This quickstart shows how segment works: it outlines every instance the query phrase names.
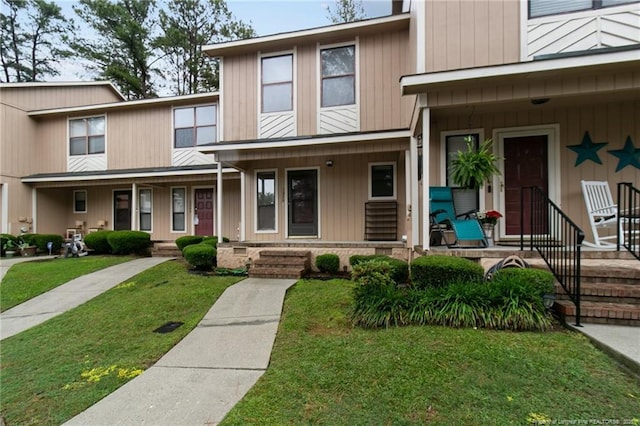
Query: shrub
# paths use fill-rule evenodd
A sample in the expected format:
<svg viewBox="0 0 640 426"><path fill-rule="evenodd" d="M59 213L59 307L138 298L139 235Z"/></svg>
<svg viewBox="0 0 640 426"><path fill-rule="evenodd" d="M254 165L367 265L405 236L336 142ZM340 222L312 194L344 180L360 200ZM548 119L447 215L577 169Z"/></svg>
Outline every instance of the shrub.
<svg viewBox="0 0 640 426"><path fill-rule="evenodd" d="M483 280L484 272L483 268L476 263L468 259L451 256L441 255L431 255L417 258L411 262L411 281L414 286L418 288L446 287L452 283L461 282L475 283Z"/></svg>
<svg viewBox="0 0 640 426"><path fill-rule="evenodd" d="M204 237L201 242L204 243L208 244L216 248L218 243L218 237L216 236L212 236L210 237Z"/></svg>
<svg viewBox="0 0 640 426"><path fill-rule="evenodd" d="M409 267L408 263L402 260L383 255L352 255L349 259L350 265L355 268L359 264L373 260L381 260L387 262L391 267L391 271L390 273L392 278L396 283L400 284L408 282L409 276Z"/></svg>
<svg viewBox="0 0 640 426"><path fill-rule="evenodd" d="M111 254L112 250L111 246L108 241L108 237L110 233L115 232L110 230L101 230L87 234L84 238L84 242L87 247L94 251L95 254Z"/></svg>
<svg viewBox="0 0 640 426"><path fill-rule="evenodd" d="M320 272L334 274L339 271L340 263L339 256L331 253L326 254L318 255L315 261L316 266Z"/></svg>
<svg viewBox="0 0 640 426"><path fill-rule="evenodd" d="M510 282L515 285L523 283L528 283L534 288L538 295L550 294L554 293L554 288L555 278L551 272L540 269L530 268L507 268L497 271L492 281L500 281L505 280Z"/></svg>
<svg viewBox="0 0 640 426"><path fill-rule="evenodd" d="M183 236L176 239L175 242L176 245L180 251L183 251L186 246L194 244L198 244L203 241L203 237L201 236L190 235L188 236Z"/></svg>
<svg viewBox="0 0 640 426"><path fill-rule="evenodd" d="M192 244L185 247L183 254L188 263L198 270L210 270L215 266L216 250L211 244L203 243Z"/></svg>
<svg viewBox="0 0 640 426"><path fill-rule="evenodd" d="M50 241L52 243L51 252L52 254L56 254L60 253L62 246L64 242L64 238L60 235L56 234L30 234L30 237L28 241L26 240L30 245L35 245L39 251L44 252L48 254L49 252L47 245Z"/></svg>
<svg viewBox="0 0 640 426"><path fill-rule="evenodd" d="M112 250L113 254L128 255L126 254L148 255L148 252L150 244L150 236L148 233L141 231L126 231L112 231L107 236L107 240Z"/></svg>

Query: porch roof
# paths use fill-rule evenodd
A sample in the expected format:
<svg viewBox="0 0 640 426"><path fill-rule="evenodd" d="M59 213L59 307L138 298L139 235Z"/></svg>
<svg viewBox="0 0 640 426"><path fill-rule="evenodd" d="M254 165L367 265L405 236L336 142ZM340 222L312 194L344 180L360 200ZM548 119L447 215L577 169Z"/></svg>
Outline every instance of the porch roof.
<svg viewBox="0 0 640 426"><path fill-rule="evenodd" d="M529 81L593 73L604 74L611 71L625 71L636 72L640 67L640 48L636 47L616 50L589 51L581 55L572 55L557 57L550 57L526 62L444 71L403 76L400 80L402 95L408 95L426 93L443 89L460 90L475 88L482 86L503 85L520 81Z"/></svg>
<svg viewBox="0 0 640 426"><path fill-rule="evenodd" d="M218 169L218 164L208 164L206 165L199 165L176 167L141 168L131 169L108 170L96 171L73 172L53 173L42 173L21 177L22 183L43 183L66 182L91 181L99 181L121 179L160 177L183 176L209 174L216 174ZM223 168L223 173L232 173L237 171L229 168Z"/></svg>

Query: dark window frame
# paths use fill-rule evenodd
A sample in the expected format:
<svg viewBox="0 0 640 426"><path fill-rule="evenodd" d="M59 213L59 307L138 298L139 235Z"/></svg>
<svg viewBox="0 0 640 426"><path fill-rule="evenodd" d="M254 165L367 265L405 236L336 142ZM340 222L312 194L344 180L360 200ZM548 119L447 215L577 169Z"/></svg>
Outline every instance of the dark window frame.
<svg viewBox="0 0 640 426"><path fill-rule="evenodd" d="M261 170L256 172L256 232L277 232L277 170ZM261 191L260 184L261 176L264 176L263 180L270 179L273 181L273 199L268 203L261 202L260 197L262 194L264 202L264 199L267 194L264 190L264 186ZM262 217L261 212L261 208L269 208L273 210L273 227L261 227L267 224L262 224L260 218Z"/></svg>
<svg viewBox="0 0 640 426"><path fill-rule="evenodd" d="M214 143L218 142L219 138L218 137L218 103L213 103L211 104L195 105L193 106L177 107L173 109L173 149L191 149L200 146L208 145L204 144L199 145L197 142L198 138L198 129L214 127ZM198 125L197 118L197 112L198 108L207 108L210 107L215 107L214 122L213 126L210 124ZM180 127L176 126L176 122L175 117L176 111L183 110L192 110L193 118L193 126L182 126ZM188 129L193 129L193 137L192 144L187 146L176 146L178 140L177 133L180 130L186 130Z"/></svg>
<svg viewBox="0 0 640 426"><path fill-rule="evenodd" d="M69 155L74 157L90 155L104 154L106 150L106 115L95 116L76 118L68 118L68 129ZM89 125L89 120L94 120L97 119L101 119L103 124L103 132L100 134L90 134ZM73 122L82 122L84 126L84 134L80 136L72 136L72 132L71 130ZM72 145L72 140L79 140L84 139L83 146L84 149L82 153L72 153L73 148ZM91 142L92 138L102 138L102 150L93 152L91 152Z"/></svg>
<svg viewBox="0 0 640 426"><path fill-rule="evenodd" d="M398 195L397 180L397 163L391 161L389 162L383 162L369 163L369 200L396 200ZM386 193L382 194L377 190L374 180L375 178L374 168L381 168L379 167L391 168L391 194Z"/></svg>
<svg viewBox="0 0 640 426"><path fill-rule="evenodd" d="M293 86L294 78L294 57L293 53L283 53L285 54L274 55L262 57L260 61L261 71L260 81L261 87L261 113L266 114L282 112L291 112L294 108L294 84ZM267 83L264 82L264 65L266 60L277 58L282 58L285 57L291 57L291 80L284 80ZM264 104L265 96L264 92L266 87L276 87L279 86L290 86L290 101L288 109L282 109L265 111Z"/></svg>
<svg viewBox="0 0 640 426"><path fill-rule="evenodd" d="M533 0L528 0L527 4L528 8L528 18L532 19L551 16L588 11L606 9L612 7L622 6L627 4L640 3L640 0L627 0L622 3L616 4L607 5L603 5L603 0L591 0L591 6L584 8L559 12L548 13L532 16L531 12L532 8L531 5Z"/></svg>
<svg viewBox="0 0 640 426"><path fill-rule="evenodd" d="M73 190L73 195L74 213L87 213L87 190ZM81 193L85 195L83 200L78 200L77 195ZM82 210L78 208L81 202L84 207Z"/></svg>
<svg viewBox="0 0 640 426"><path fill-rule="evenodd" d="M357 63L356 59L357 53L357 49L356 42L342 45L320 48L320 108L330 108L348 105L357 105L357 80L356 76L357 70ZM323 65L322 53L325 51L343 49L347 48L353 48L354 53L353 58L353 73L348 73L326 76L323 73ZM353 103L324 106L324 80L343 79L346 77L353 77Z"/></svg>

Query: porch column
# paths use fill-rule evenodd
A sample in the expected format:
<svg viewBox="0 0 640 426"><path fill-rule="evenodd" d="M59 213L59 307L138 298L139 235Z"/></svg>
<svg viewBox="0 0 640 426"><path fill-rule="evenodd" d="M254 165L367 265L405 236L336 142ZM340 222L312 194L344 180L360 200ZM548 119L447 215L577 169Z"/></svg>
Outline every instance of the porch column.
<svg viewBox="0 0 640 426"><path fill-rule="evenodd" d="M0 199L1 197L0 205L2 210L0 214L0 232L5 233L9 233L8 218L9 217L8 212L8 193L9 189L8 187L8 183L4 182L0 184Z"/></svg>
<svg viewBox="0 0 640 426"><path fill-rule="evenodd" d="M131 226L132 230L139 230L138 222L137 217L138 219L138 204L137 189L137 185L134 181L132 184L132 188L131 211Z"/></svg>
<svg viewBox="0 0 640 426"><path fill-rule="evenodd" d="M217 186L216 184L217 202L216 228L213 233L222 241L222 228L223 194L223 185L222 164L219 161L217 171Z"/></svg>
<svg viewBox="0 0 640 426"><path fill-rule="evenodd" d="M429 177L430 171L429 167L430 139L430 109L427 107L422 108L422 141L423 145L422 152L422 214L423 233L422 238L423 249L426 251L430 249L430 240L429 236L430 232L430 225L429 192L430 181Z"/></svg>
<svg viewBox="0 0 640 426"><path fill-rule="evenodd" d="M420 214L419 189L418 172L418 139L412 135L410 143L410 161L409 166L410 173L409 180L410 184L407 194L411 208L411 235L409 242L411 248L419 244L420 238L419 234Z"/></svg>
<svg viewBox="0 0 640 426"><path fill-rule="evenodd" d="M239 241L245 241L246 238L245 234L246 212L245 195L245 191L246 176L244 171L240 172L241 195L241 211L239 227L238 238Z"/></svg>
<svg viewBox="0 0 640 426"><path fill-rule="evenodd" d="M32 188L31 193L32 201L31 218L31 222L29 225L31 226L31 230L29 232L33 233L37 233L37 190L36 188Z"/></svg>

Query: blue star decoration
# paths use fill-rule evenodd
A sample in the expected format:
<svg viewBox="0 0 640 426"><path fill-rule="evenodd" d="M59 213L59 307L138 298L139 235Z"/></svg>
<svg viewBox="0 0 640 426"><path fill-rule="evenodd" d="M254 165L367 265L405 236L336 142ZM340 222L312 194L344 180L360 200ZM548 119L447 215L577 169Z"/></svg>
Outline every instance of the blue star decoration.
<svg viewBox="0 0 640 426"><path fill-rule="evenodd" d="M623 149L615 150L609 150L608 152L619 159L616 171L617 172L629 165L630 165L640 170L640 148L635 148L632 140L630 135L628 136Z"/></svg>
<svg viewBox="0 0 640 426"><path fill-rule="evenodd" d="M566 147L578 154L576 160L575 167L576 167L586 160L590 160L598 164L603 164L596 151L598 151L608 144L608 142L594 143L591 138L588 131L584 135L581 144L568 146Z"/></svg>

